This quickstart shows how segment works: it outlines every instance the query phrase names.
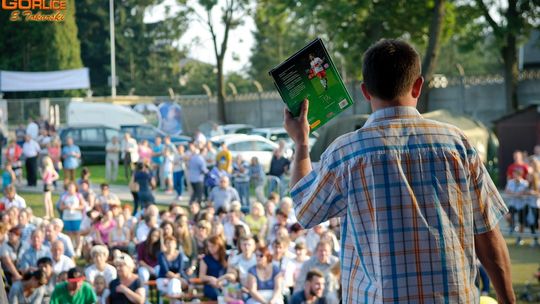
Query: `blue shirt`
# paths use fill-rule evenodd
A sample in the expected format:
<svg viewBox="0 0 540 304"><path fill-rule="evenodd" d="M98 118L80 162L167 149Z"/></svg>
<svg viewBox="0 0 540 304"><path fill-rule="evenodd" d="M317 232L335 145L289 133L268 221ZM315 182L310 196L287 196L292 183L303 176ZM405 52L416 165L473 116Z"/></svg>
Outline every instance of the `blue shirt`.
<svg viewBox="0 0 540 304"><path fill-rule="evenodd" d="M170 271L176 274L180 274L184 279L189 280L189 277L185 274L184 269L184 256L180 251L176 258L172 261L168 261L164 253L160 252L158 256L159 271L158 278L167 278L166 274Z"/></svg>
<svg viewBox="0 0 540 304"><path fill-rule="evenodd" d="M34 247L30 246L26 249L26 250L22 255L19 261L18 266L17 268L24 271L31 267L37 267L37 262L40 258L44 257L48 257L51 258L51 252L49 247L44 245L42 245L40 250L36 251Z"/></svg>
<svg viewBox="0 0 540 304"><path fill-rule="evenodd" d="M163 156L161 153L163 152L164 146L165 145L162 144L158 145L153 145L152 148L153 153L160 153L161 155L152 157L152 162L156 164L162 164L163 162Z"/></svg>
<svg viewBox="0 0 540 304"><path fill-rule="evenodd" d="M191 183L194 183L203 182L205 174L208 172L204 158L199 154L194 154L190 159L188 165L188 176Z"/></svg>
<svg viewBox="0 0 540 304"><path fill-rule="evenodd" d="M72 145L70 146L66 146L62 148L62 156L64 160L63 164L65 169L75 169L79 166L80 152L81 154L79 147L76 145ZM79 154L79 157L75 157L70 154L75 153Z"/></svg>
<svg viewBox="0 0 540 304"><path fill-rule="evenodd" d="M13 181L12 178L11 174L7 171L3 171L2 176L2 191L9 185L11 185Z"/></svg>

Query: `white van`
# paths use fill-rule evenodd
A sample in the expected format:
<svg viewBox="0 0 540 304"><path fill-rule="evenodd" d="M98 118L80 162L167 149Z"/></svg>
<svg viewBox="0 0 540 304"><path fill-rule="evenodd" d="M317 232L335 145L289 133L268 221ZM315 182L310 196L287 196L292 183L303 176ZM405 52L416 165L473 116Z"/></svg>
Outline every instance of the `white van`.
<svg viewBox="0 0 540 304"><path fill-rule="evenodd" d="M100 103L72 101L68 106L67 117L67 125L88 124L100 124L118 129L120 129L120 125L137 125L147 123L146 118L141 114L135 111L129 107L107 103Z"/></svg>

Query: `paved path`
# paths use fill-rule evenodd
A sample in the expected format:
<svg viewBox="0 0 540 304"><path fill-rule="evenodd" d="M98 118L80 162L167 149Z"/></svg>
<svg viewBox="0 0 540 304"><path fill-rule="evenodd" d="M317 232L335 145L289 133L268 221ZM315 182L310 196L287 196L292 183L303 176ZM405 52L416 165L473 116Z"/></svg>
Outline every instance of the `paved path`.
<svg viewBox="0 0 540 304"><path fill-rule="evenodd" d="M187 191L183 194L180 200L177 200L176 192L173 194L167 194L162 191L158 190L154 192L154 196L157 204L164 205L169 205L174 202L180 205L187 206L189 201L189 196ZM116 185L112 184L114 185L110 185L110 191L118 196L120 200L125 201L131 202L133 198L129 189L127 185ZM34 187L30 187L25 185L21 186L17 186L18 192L43 193L43 185L41 181L38 181L38 186ZM60 194L63 192L59 189L63 189L63 182L59 182L57 188L58 189L52 192L56 194ZM100 192L99 184L92 184L92 188L96 194L99 194Z"/></svg>

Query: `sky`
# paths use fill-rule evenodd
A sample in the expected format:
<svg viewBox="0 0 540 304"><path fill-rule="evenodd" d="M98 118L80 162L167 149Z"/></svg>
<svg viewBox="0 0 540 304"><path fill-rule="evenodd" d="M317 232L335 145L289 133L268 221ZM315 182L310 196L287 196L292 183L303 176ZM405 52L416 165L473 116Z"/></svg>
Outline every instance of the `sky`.
<svg viewBox="0 0 540 304"><path fill-rule="evenodd" d="M225 72L241 72L246 71L249 64L249 58L251 54L251 49L254 43L253 34L255 27L252 17L243 17L244 24L229 33L229 42L224 65ZM214 53L212 40L209 32L206 26L202 22L193 20L189 24L188 30L179 41L180 45L189 47L188 57L212 64L216 62ZM163 19L165 14L165 6L170 6L170 13L178 12L179 6L175 0L167 0L162 4L148 11L145 17L145 22L154 22ZM214 22L216 26L218 35L218 46L222 38L223 26L219 21L220 13L219 9L215 8L213 12ZM197 4L197 0L188 0L187 4L193 7L204 16L201 9ZM220 3L224 1L219 0Z"/></svg>

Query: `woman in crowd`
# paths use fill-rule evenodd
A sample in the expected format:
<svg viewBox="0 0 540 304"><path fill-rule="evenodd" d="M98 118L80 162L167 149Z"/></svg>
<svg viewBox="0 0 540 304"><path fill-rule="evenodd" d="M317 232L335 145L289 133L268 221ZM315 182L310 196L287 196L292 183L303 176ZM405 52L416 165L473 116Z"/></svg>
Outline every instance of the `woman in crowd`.
<svg viewBox="0 0 540 304"><path fill-rule="evenodd" d="M52 191L54 187L53 183L59 178L59 175L55 169L52 160L48 155L43 158L43 170L42 175L44 199L45 210L45 214L44 218L49 219L54 217L54 212L52 198Z"/></svg>
<svg viewBox="0 0 540 304"><path fill-rule="evenodd" d="M145 140L140 141L138 146L139 160L140 161L145 164L150 164L153 151L149 145L148 140L144 139Z"/></svg>
<svg viewBox="0 0 540 304"><path fill-rule="evenodd" d="M253 235L257 236L258 239L265 239L267 226L268 221L264 213L264 209L263 205L259 202L254 202L251 208L251 213L247 215L244 219L245 223L247 224L251 231Z"/></svg>
<svg viewBox="0 0 540 304"><path fill-rule="evenodd" d="M258 303L267 303L274 304L283 303L283 297L281 289L283 278L278 266L272 264L272 255L267 247L261 247L256 251L257 264L248 270L247 287L250 297L247 303L253 304Z"/></svg>
<svg viewBox="0 0 540 304"><path fill-rule="evenodd" d="M165 250L158 255L159 269L159 273L157 281L157 286L160 291L169 296L179 296L184 288L186 290L189 283L189 278L184 271L184 256L178 249L178 245L175 238L169 235L165 240Z"/></svg>
<svg viewBox="0 0 540 304"><path fill-rule="evenodd" d="M129 246L131 238L131 234L129 230L125 225L125 219L123 214L119 214L115 219L116 225L112 231L110 231L109 236L108 244L111 249L117 249L126 253L129 253Z"/></svg>
<svg viewBox="0 0 540 304"><path fill-rule="evenodd" d="M145 303L146 297L146 293L142 284L137 275L133 273L135 265L131 257L127 253L116 252L113 263L116 268L118 276L117 278L110 282L109 286L110 294L108 298L108 303L113 304L117 304L132 303L141 304Z"/></svg>
<svg viewBox="0 0 540 304"><path fill-rule="evenodd" d="M137 199L134 199L134 214L136 214L139 208L144 209L150 204L154 204L155 200L151 189L155 187L155 182L147 167L142 163L137 163L136 168L133 174L133 179L138 185Z"/></svg>
<svg viewBox="0 0 540 304"><path fill-rule="evenodd" d="M196 241L192 234L189 226L188 219L187 215L183 214L184 215L179 215L175 223L176 227L174 235L182 251L189 261L188 262L189 266L186 270L186 275L192 276L197 266L198 261L197 256L196 245L197 247Z"/></svg>
<svg viewBox="0 0 540 304"><path fill-rule="evenodd" d="M138 265L139 265L138 271L139 277L142 281L144 283L148 282L151 278L155 279L159 271L158 260L158 256L160 252L160 231L156 228L152 228L149 232L147 237L145 241L138 244L136 248L137 252Z"/></svg>
<svg viewBox="0 0 540 304"><path fill-rule="evenodd" d="M227 258L225 245L225 241L221 235L213 235L207 239L208 252L200 262L200 278L204 284L203 295L211 300L216 301L221 288L220 279L221 277L226 274L227 266Z"/></svg>
<svg viewBox="0 0 540 304"><path fill-rule="evenodd" d="M6 163L10 163L12 165L12 169L15 173L17 178L17 182L20 183L22 182L22 163L20 159L22 154L22 150L21 146L18 145L14 139L10 139L7 146L5 154Z"/></svg>
<svg viewBox="0 0 540 304"><path fill-rule="evenodd" d="M207 252L207 243L206 241L210 235L212 228L212 226L210 222L206 220L200 220L196 225L194 231L194 237L196 245L196 250L198 257L198 259L202 259L202 258Z"/></svg>
<svg viewBox="0 0 540 304"><path fill-rule="evenodd" d="M107 247L102 245L96 245L91 250L90 254L93 264L86 268L85 273L86 280L92 285L94 278L98 275L102 275L105 277L107 284L117 277L117 273L115 268L111 265L106 262L109 256L109 251Z"/></svg>
<svg viewBox="0 0 540 304"><path fill-rule="evenodd" d="M184 146L180 144L177 148L177 153L174 154L173 165L173 187L176 192L178 201L180 199L184 189L185 164L185 150Z"/></svg>
<svg viewBox="0 0 540 304"><path fill-rule="evenodd" d="M45 285L47 284L47 279L45 274L42 270L38 270L33 272L29 272L24 275L22 281L18 281L13 284L10 290L9 294L9 298L8 302L11 304L43 304L46 291Z"/></svg>
<svg viewBox="0 0 540 304"><path fill-rule="evenodd" d="M96 223L94 227L98 233L97 235L97 239L95 241L96 244L100 244L109 246L109 235L111 231L115 229L116 225L117 225L115 220L114 220L112 211L109 210L103 214L100 221Z"/></svg>
<svg viewBox="0 0 540 304"><path fill-rule="evenodd" d="M77 192L77 187L75 183L71 182L67 184L67 190L61 197L59 203L59 208L62 213L62 219L64 223L64 231L70 236L75 248L79 248L80 244L82 245L79 239L79 233L84 210L86 204L81 194Z"/></svg>

